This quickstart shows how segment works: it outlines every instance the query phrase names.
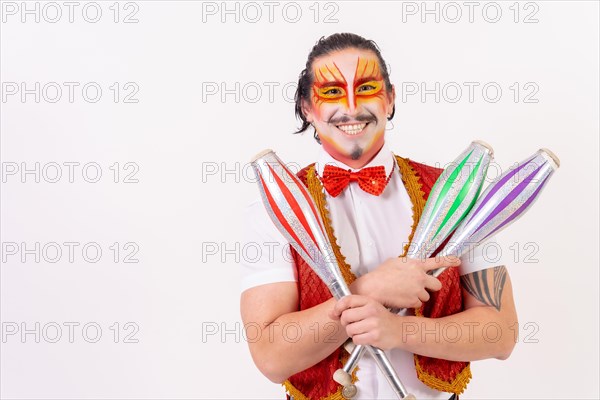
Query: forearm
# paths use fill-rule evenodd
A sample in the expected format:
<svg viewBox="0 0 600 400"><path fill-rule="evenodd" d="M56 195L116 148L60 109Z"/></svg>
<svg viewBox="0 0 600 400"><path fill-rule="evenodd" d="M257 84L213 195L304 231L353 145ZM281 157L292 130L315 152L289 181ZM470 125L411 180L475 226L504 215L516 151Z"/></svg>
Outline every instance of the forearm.
<svg viewBox="0 0 600 400"><path fill-rule="evenodd" d="M490 358L507 359L515 345L515 331L516 317L512 320L491 307L481 306L483 307L474 307L456 314L440 318L431 318L411 316L398 316L395 320L397 335L396 339L397 347L413 353L431 357L455 361L472 361Z"/></svg>
<svg viewBox="0 0 600 400"><path fill-rule="evenodd" d="M255 362L263 374L275 382L282 382L292 375L316 364L328 356L346 340L347 336L339 321L332 320L329 315L335 304L335 300L331 299L323 303L309 309L285 314L280 316L262 329L260 336L251 347L252 354ZM251 327L256 325L250 322L246 324L248 340L252 341Z"/></svg>

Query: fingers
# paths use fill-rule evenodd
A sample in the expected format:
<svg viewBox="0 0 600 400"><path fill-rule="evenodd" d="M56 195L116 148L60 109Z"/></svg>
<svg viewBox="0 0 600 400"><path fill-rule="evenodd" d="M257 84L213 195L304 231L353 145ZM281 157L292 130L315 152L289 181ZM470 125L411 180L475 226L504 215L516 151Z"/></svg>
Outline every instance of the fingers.
<svg viewBox="0 0 600 400"><path fill-rule="evenodd" d="M432 291L437 291L441 289L442 287L442 283L436 278L432 276L428 275L425 278L425 280L424 287Z"/></svg>
<svg viewBox="0 0 600 400"><path fill-rule="evenodd" d="M371 326L370 322L365 320L361 320L361 321L356 322L349 325L345 327L347 335L351 338L353 338L357 335L361 335L366 333L370 331Z"/></svg>
<svg viewBox="0 0 600 400"><path fill-rule="evenodd" d="M365 311L360 308L358 308L353 309L348 309L344 311L340 318L340 323L341 323L343 327L345 327L350 324L360 321L364 318L364 312Z"/></svg>
<svg viewBox="0 0 600 400"><path fill-rule="evenodd" d="M389 341L393 339L394 333L393 329L391 330L382 326L382 321L375 318L369 318L347 326L346 331L347 335L352 338L352 341L357 345L373 345L385 349L389 349L395 346Z"/></svg>
<svg viewBox="0 0 600 400"><path fill-rule="evenodd" d="M452 256L438 256L432 257L424 260L422 265L425 271L431 271L439 268L446 267L452 267L459 266L461 262L459 257Z"/></svg>
<svg viewBox="0 0 600 400"><path fill-rule="evenodd" d="M338 318L342 326L347 328L348 327L380 316L384 313L388 313L388 311L378 302L367 297L355 295L353 296L347 296L340 300L338 302L335 307L335 313L340 313Z"/></svg>
<svg viewBox="0 0 600 400"><path fill-rule="evenodd" d="M367 297L358 295L349 295L344 297L337 301L332 312L333 319L339 319L343 312L348 309L360 307L366 304L369 300Z"/></svg>
<svg viewBox="0 0 600 400"><path fill-rule="evenodd" d="M422 290L418 295L419 300L423 303L428 301L430 299L430 295L426 290Z"/></svg>

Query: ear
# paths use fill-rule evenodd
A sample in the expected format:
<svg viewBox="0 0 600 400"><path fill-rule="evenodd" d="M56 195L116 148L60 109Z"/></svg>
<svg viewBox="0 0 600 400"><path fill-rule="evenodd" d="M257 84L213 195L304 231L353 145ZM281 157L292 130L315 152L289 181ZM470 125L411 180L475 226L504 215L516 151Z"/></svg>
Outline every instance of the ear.
<svg viewBox="0 0 600 400"><path fill-rule="evenodd" d="M312 108L310 104L305 100L301 100L301 109L304 116L309 123L312 123L314 118L312 112Z"/></svg>

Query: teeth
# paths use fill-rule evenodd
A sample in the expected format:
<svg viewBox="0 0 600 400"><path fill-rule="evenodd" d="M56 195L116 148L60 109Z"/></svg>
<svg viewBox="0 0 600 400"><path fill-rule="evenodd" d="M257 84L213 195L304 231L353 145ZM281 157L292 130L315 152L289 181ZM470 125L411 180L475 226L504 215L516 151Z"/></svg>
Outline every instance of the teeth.
<svg viewBox="0 0 600 400"><path fill-rule="evenodd" d="M346 133L351 135L355 135L361 132L367 124L365 123L360 123L362 124L341 125L337 126L338 128Z"/></svg>

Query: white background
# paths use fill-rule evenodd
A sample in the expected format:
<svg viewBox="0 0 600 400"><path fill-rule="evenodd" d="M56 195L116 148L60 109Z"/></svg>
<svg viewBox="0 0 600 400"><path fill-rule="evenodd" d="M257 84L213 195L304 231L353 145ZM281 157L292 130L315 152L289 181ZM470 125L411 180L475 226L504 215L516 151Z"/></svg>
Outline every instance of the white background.
<svg viewBox="0 0 600 400"><path fill-rule="evenodd" d="M508 361L490 360L472 363L474 377L464 398L598 398L598 384L598 11L598 2L477 2L470 23L467 5L438 3L439 23L420 4L383 2L276 3L271 18L266 3L229 3L232 14L224 14L222 3L138 1L118 4L120 22L114 23L114 2L97 2L103 14L97 23L87 22L81 12L87 3L79 2L69 23L68 7L57 2L63 16L53 24L57 9L37 2L41 20L24 13L22 2L2 2L1 61L2 254L1 285L1 394L3 398L274 398L282 398L282 388L267 381L254 367L241 332L236 242L240 240L240 216L246 203L258 192L246 161L265 147L276 149L284 160L304 165L313 160L318 147L310 134L294 135L293 87L282 93L285 84L294 84L310 50L320 36L349 30L378 42L399 95L394 126L386 137L395 153L432 164L449 162L477 137L493 145L498 165L505 168L546 146L560 157L562 165L530 212L498 237L508 258L521 327L519 342ZM51 250L36 263L31 253L22 262L23 248L33 249L36 244L61 243L63 256L53 264ZM416 84L432 89L440 82L439 103L433 94L402 97L402 88ZM103 252L98 263L86 262L80 249L88 242L97 243ZM102 87L102 96L95 104L83 98L80 88L92 81ZM103 174L97 184L83 180L82 165L97 162ZM124 103L128 81L138 86L137 103ZM31 93L21 100L20 84L32 90L40 81L40 102ZM493 88L484 97L481 88L491 81L503 90L495 103ZM453 103L456 92L441 89L451 81L463 88L462 98ZM123 248L128 241L137 244L136 263L122 262L134 247ZM22 166L32 169L40 162L40 183L33 174L21 176ZM65 162L80 162L71 184ZM135 162L137 183L122 182L134 167L123 166ZM64 82L79 82L71 103ZM72 263L63 242L78 242ZM53 184L53 163L62 165L62 178ZM55 95L49 81L63 87L62 97L52 104ZM117 241L121 249L115 264L110 246ZM115 104L111 85L118 81L121 93ZM477 82L472 103L465 82ZM39 322L38 334L21 335L22 327L33 331ZM77 323L71 343L67 323ZM95 327L102 328L102 336L93 344ZM123 18L131 13L138 23L123 23ZM114 163L119 162L118 184L114 182ZM94 19L94 5L88 6L86 18ZM221 98L221 84L232 91ZM56 325L62 327L62 336L56 339ZM497 7L503 12L493 24Z"/></svg>

